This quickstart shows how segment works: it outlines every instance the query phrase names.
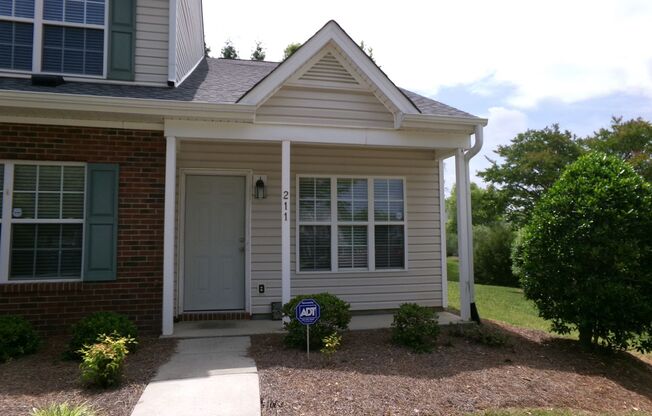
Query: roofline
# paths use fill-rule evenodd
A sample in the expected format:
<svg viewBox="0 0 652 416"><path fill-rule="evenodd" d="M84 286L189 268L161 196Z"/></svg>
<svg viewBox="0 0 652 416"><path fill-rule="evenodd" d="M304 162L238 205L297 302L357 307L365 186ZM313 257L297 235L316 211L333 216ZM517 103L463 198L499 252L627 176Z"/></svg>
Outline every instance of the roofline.
<svg viewBox="0 0 652 416"><path fill-rule="evenodd" d="M0 90L0 102L10 103L7 107L32 109L53 110L63 110L83 112L103 112L113 114L125 114L164 118L171 117L210 120L220 119L233 121L254 123L257 106L239 103L213 103L198 101L191 102L168 100L68 94L47 92L15 91ZM441 130L442 125L465 127L479 125L486 126L487 119L472 117L463 117L422 114L405 114L399 127L408 129Z"/></svg>

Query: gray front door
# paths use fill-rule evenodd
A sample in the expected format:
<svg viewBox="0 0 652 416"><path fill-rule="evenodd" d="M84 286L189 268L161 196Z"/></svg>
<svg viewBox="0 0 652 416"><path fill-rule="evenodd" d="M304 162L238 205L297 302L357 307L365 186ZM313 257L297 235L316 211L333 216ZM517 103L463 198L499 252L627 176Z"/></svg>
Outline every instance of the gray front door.
<svg viewBox="0 0 652 416"><path fill-rule="evenodd" d="M186 177L185 227L184 244L184 311L225 310L245 310L245 176L224 176L190 175Z"/></svg>

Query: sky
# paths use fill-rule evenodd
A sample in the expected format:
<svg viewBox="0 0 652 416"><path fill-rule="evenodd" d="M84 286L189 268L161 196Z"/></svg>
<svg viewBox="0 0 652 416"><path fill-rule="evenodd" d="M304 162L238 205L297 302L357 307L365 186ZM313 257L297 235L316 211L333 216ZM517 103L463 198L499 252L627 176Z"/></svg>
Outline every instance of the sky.
<svg viewBox="0 0 652 416"><path fill-rule="evenodd" d="M464 0L394 1L330 0L326 2L250 0L225 3L215 0L204 0L205 37L213 56L217 56L227 39L232 41L242 59L249 59L257 41L261 41L268 61L281 61L284 47L293 42L304 42L331 19L336 20L356 42L362 41L373 49L374 58L388 76L398 85L489 120L482 152L471 161L472 181L482 183L475 173L489 166L488 158L496 159L493 152L499 144L508 144L515 135L528 129L539 129L555 123L579 136L585 136L609 124L612 116L652 118L652 0L576 0L514 1L510 0L472 1ZM453 163L451 158L447 164L445 178L448 190L454 181Z"/></svg>

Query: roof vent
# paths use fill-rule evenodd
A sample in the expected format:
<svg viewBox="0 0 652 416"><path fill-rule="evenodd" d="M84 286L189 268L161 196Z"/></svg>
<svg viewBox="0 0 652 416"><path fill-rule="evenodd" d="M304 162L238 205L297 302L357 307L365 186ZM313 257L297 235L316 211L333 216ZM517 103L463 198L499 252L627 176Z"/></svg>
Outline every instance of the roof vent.
<svg viewBox="0 0 652 416"><path fill-rule="evenodd" d="M55 87L63 84L66 82L62 76L50 75L32 75L31 80L32 78L32 85L40 86Z"/></svg>

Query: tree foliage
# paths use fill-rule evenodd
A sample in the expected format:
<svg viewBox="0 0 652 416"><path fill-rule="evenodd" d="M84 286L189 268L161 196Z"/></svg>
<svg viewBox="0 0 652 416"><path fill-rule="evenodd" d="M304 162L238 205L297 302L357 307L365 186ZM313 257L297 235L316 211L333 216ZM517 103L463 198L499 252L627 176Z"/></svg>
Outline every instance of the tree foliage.
<svg viewBox="0 0 652 416"><path fill-rule="evenodd" d="M262 46L262 42L258 41L257 40L255 48L251 55L251 60L260 61L264 61L266 56L265 50Z"/></svg>
<svg viewBox="0 0 652 416"><path fill-rule="evenodd" d="M619 158L601 153L589 153L568 167L557 182L547 191L534 210L532 217L520 236L513 257L515 269L520 276L525 295L536 303L541 317L552 321L552 330L562 334L578 329L583 345L599 343L614 349L636 348L640 351L652 351L652 214L652 186Z"/></svg>
<svg viewBox="0 0 652 416"><path fill-rule="evenodd" d="M491 161L492 165L485 170L478 173L484 180L498 187L505 203L507 219L518 225L525 223L529 217L534 206L544 192L551 187L559 177L563 169L578 158L582 152L581 146L571 132L560 130L558 124L539 130L529 130L516 136L509 145L502 145L494 152L502 158L503 162Z"/></svg>
<svg viewBox="0 0 652 416"><path fill-rule="evenodd" d="M226 59L238 59L238 53L233 44L231 40L227 40L224 46L221 50L221 58Z"/></svg>
<svg viewBox="0 0 652 416"><path fill-rule="evenodd" d="M285 60L288 58L298 50L302 45L301 43L289 43L284 50L284 53L283 60Z"/></svg>
<svg viewBox="0 0 652 416"><path fill-rule="evenodd" d="M478 225L473 227L474 235L473 240L474 262L474 283L514 287L519 287L519 278L513 274L511 256L512 244L515 237L515 232L510 224L505 222L496 222L490 225Z"/></svg>
<svg viewBox="0 0 652 416"><path fill-rule="evenodd" d="M369 47L370 46L365 45L364 41L361 41L359 46L362 51L375 63L376 62L373 53L373 48Z"/></svg>
<svg viewBox="0 0 652 416"><path fill-rule="evenodd" d="M635 171L645 178L648 182L652 182L652 123L640 118L630 120L623 122L621 117L613 117L610 128L604 128L594 133L594 135L586 138L582 142L588 149L614 155L627 162L633 167Z"/></svg>
<svg viewBox="0 0 652 416"><path fill-rule="evenodd" d="M482 188L475 183L470 184L472 215L472 221L473 225L491 225L503 219L504 205L505 203L502 196L494 186L490 185L486 188ZM450 196L446 200L447 223L446 225L448 233L457 233L457 194L456 186L453 185Z"/></svg>

